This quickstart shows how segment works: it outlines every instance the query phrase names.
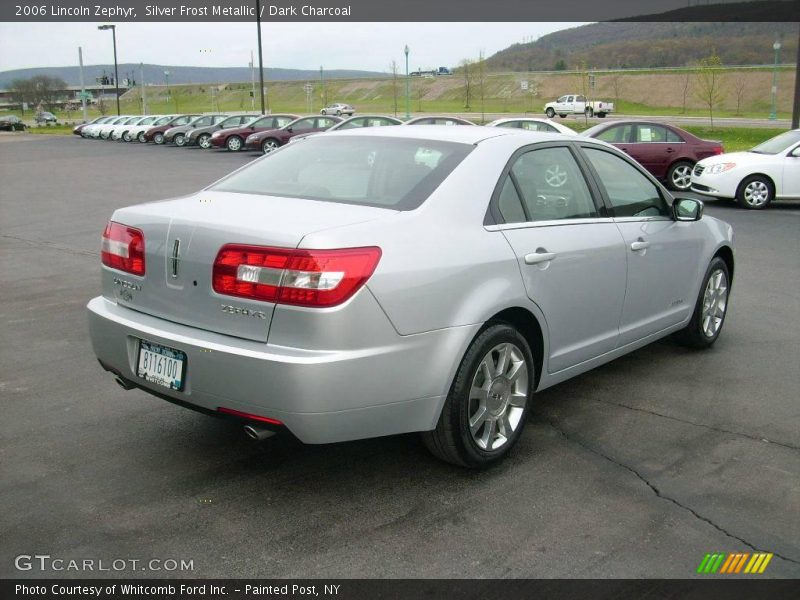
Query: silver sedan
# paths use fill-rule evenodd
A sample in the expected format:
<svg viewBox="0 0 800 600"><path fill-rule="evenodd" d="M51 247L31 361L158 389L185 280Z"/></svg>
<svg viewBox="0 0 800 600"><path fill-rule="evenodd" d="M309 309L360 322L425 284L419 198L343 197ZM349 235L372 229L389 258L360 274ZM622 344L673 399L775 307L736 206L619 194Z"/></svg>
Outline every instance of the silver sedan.
<svg viewBox="0 0 800 600"><path fill-rule="evenodd" d="M88 304L91 339L100 364L126 388L138 388L192 409L240 420L251 437L261 439L286 429L306 443L325 443L419 431L434 455L461 466L478 467L502 459L519 438L535 393L671 334L695 348L712 346L724 323L734 268L732 228L704 214L701 201L675 198L635 162L608 144L588 138L483 127L405 126L340 131L295 142L242 168L194 195L116 210L102 235L102 294Z"/></svg>

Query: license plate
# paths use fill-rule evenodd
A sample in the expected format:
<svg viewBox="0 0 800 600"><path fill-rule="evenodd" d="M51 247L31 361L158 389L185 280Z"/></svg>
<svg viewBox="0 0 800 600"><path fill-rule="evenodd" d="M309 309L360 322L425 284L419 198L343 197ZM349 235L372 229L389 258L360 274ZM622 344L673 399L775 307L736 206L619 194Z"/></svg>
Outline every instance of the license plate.
<svg viewBox="0 0 800 600"><path fill-rule="evenodd" d="M139 377L167 388L179 391L183 389L186 360L186 354L181 351L143 340L140 340L137 373Z"/></svg>

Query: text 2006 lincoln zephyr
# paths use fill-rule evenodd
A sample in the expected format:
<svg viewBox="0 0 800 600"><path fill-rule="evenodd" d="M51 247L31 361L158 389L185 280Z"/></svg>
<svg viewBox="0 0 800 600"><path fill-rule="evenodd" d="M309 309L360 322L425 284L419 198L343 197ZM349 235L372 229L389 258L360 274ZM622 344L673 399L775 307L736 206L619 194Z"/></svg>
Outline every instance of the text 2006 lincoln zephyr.
<svg viewBox="0 0 800 600"><path fill-rule="evenodd" d="M244 167L192 196L117 209L102 236L102 295L88 303L91 338L98 361L126 387L136 387L194 409L240 419L250 435L259 439L285 428L305 443L325 443L420 431L430 451L446 461L475 468L503 458L519 438L535 393L675 332L684 343L703 348L715 343L723 326L734 268L732 227L704 214L701 201L674 197L635 162L605 143L582 137L478 127L414 126L343 131L304 139Z"/></svg>

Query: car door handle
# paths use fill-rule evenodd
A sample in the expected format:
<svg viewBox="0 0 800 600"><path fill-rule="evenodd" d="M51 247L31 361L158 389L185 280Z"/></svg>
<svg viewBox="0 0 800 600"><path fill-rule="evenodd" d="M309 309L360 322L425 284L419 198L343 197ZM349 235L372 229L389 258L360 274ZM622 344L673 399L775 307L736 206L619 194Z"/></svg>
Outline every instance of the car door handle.
<svg viewBox="0 0 800 600"><path fill-rule="evenodd" d="M639 239L631 244L631 250L635 252L637 251L641 251L646 249L650 246L650 242Z"/></svg>
<svg viewBox="0 0 800 600"><path fill-rule="evenodd" d="M673 153L676 151L672 148L667 148L666 151L668 153Z"/></svg>
<svg viewBox="0 0 800 600"><path fill-rule="evenodd" d="M526 264L531 265L538 264L551 261L555 259L557 255L556 253L548 252L536 252L534 253L527 254L524 258Z"/></svg>

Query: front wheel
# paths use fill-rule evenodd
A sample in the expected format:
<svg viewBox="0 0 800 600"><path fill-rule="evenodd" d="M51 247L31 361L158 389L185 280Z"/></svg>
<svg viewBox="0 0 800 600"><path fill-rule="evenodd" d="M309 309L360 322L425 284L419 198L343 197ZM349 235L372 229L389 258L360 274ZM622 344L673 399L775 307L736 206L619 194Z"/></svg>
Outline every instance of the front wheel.
<svg viewBox="0 0 800 600"><path fill-rule="evenodd" d="M241 150L242 146L242 139L237 136L230 136L226 142L226 146L229 151L237 151Z"/></svg>
<svg viewBox="0 0 800 600"><path fill-rule="evenodd" d="M711 346L719 337L727 311L730 282L730 275L726 262L719 257L715 257L711 262L707 270L700 293L697 299L692 319L687 326L676 334L676 339L684 345L696 348L706 348Z"/></svg>
<svg viewBox="0 0 800 600"><path fill-rule="evenodd" d="M562 119L567 117L567 114L565 113L559 113L559 117L562 118Z"/></svg>
<svg viewBox="0 0 800 600"><path fill-rule="evenodd" d="M210 143L211 135L209 134L201 134L198 139L198 144L201 148L205 149L209 149L211 146L211 141Z"/></svg>
<svg viewBox="0 0 800 600"><path fill-rule="evenodd" d="M327 111L324 109L322 110L321 111L321 115L327 115Z"/></svg>
<svg viewBox="0 0 800 600"><path fill-rule="evenodd" d="M772 182L766 178L760 175L754 175L744 179L737 190L736 198L739 205L746 209L759 210L766 208L774 198L775 192Z"/></svg>
<svg viewBox="0 0 800 600"><path fill-rule="evenodd" d="M554 109L550 108L547 108L545 112L546 116L551 119L555 117L555 113Z"/></svg>
<svg viewBox="0 0 800 600"><path fill-rule="evenodd" d="M185 145L185 134L176 134L173 139L174 144L179 147L181 147Z"/></svg>
<svg viewBox="0 0 800 600"><path fill-rule="evenodd" d="M164 144L165 140L164 134L159 132L160 133L156 133L153 140L156 144L160 145Z"/></svg>
<svg viewBox="0 0 800 600"><path fill-rule="evenodd" d="M141 143L146 143L147 141L144 132L140 132L137 137L138 141Z"/></svg>
<svg viewBox="0 0 800 600"><path fill-rule="evenodd" d="M502 459L518 440L523 430L534 381L534 361L529 345L521 333L509 324L497 322L487 326L470 345L460 365L435 429L422 434L426 446L438 458L457 465L474 468L487 466Z"/></svg>
<svg viewBox="0 0 800 600"><path fill-rule="evenodd" d="M691 185L691 176L693 167L692 163L685 161L678 161L669 168L667 175L667 183L670 189L677 191L686 191L690 189Z"/></svg>
<svg viewBox="0 0 800 600"><path fill-rule="evenodd" d="M267 138L262 144L262 153L266 154L270 153L276 150L280 147L280 143L276 139L272 138Z"/></svg>

